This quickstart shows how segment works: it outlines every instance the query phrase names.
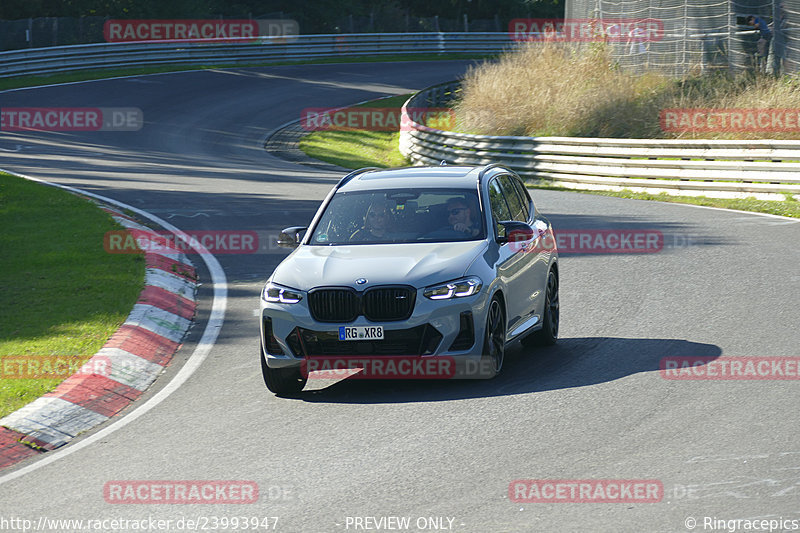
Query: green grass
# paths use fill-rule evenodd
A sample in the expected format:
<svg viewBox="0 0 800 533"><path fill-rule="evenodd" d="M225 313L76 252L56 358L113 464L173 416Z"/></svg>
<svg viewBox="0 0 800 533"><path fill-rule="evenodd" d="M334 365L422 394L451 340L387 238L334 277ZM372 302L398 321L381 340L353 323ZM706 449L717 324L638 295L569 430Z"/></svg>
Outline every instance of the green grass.
<svg viewBox="0 0 800 533"><path fill-rule="evenodd" d="M300 142L300 149L311 157L346 168L359 168L368 166L385 167L407 166L408 162L398 150L399 132L369 131L339 131L331 130L313 132L303 138ZM411 95L400 95L368 102L352 107L374 107L399 109Z"/></svg>
<svg viewBox="0 0 800 533"><path fill-rule="evenodd" d="M391 62L449 60L462 59L489 59L497 56L491 55L469 54L415 54L411 55L319 58L321 59L271 62L260 62L241 64L198 65L188 64L183 64L107 69L94 69L69 72L50 75L10 77L0 78L0 91L19 88L127 76L196 70L209 70L225 68L239 68L269 66L313 64Z"/></svg>
<svg viewBox="0 0 800 533"><path fill-rule="evenodd" d="M566 188L539 184L534 185L528 184L529 188L564 191L632 199L648 200L723 208L744 211L765 213L789 217L800 218L800 202L793 199L791 195L786 194L787 201L779 201L759 200L753 197L739 199L711 198L704 196L675 196L664 193L655 194L638 192L628 190L618 191L603 191Z"/></svg>
<svg viewBox="0 0 800 533"><path fill-rule="evenodd" d="M143 286L144 262L142 254L109 254L103 249L104 232L121 229L109 215L87 200L61 190L0 173L0 265L0 362L50 355L79 356L81 362L91 357L125 321ZM0 418L54 388L62 379L17 379L0 377Z"/></svg>

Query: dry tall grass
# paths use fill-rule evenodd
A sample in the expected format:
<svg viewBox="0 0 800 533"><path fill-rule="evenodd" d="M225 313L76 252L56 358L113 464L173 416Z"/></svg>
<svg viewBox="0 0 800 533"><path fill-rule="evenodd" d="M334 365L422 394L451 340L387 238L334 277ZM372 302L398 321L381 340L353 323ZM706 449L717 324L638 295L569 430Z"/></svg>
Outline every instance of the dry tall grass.
<svg viewBox="0 0 800 533"><path fill-rule="evenodd" d="M800 110L800 82L796 79L777 79L766 76L742 75L734 77L724 74L686 76L678 81L652 71L636 76L617 69L604 46L594 46L576 50L556 45L530 45L524 51L504 54L499 60L471 68L465 76L461 99L454 105L459 131L499 135L607 137L638 138L800 138L800 132L720 132L676 133L662 131L658 116L661 110L671 108L790 108Z"/></svg>

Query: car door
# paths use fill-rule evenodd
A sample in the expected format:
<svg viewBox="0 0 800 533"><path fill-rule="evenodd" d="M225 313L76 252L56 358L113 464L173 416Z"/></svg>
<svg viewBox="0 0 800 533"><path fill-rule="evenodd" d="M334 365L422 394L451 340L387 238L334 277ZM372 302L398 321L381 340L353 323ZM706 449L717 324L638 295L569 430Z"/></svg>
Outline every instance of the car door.
<svg viewBox="0 0 800 533"><path fill-rule="evenodd" d="M506 287L505 295L507 315L507 331L512 331L522 323L530 312L528 305L529 300L525 295L528 291L528 285L529 281L525 279L527 260L524 249L509 244L499 245L497 264L497 274ZM513 215L503 192L499 177L495 177L488 183L489 199L492 214L494 237L504 235L504 229L498 222L513 220Z"/></svg>
<svg viewBox="0 0 800 533"><path fill-rule="evenodd" d="M514 220L525 222L533 227L537 237L523 246L519 246L521 254L520 277L524 281L521 288L514 294L525 301L522 315L523 321L534 314L541 313L543 303L550 256L549 251L543 249L542 239L539 235L539 230L546 227L546 222L535 220L535 210L528 194L520 180L514 176L504 175L499 178L500 185L510 209Z"/></svg>

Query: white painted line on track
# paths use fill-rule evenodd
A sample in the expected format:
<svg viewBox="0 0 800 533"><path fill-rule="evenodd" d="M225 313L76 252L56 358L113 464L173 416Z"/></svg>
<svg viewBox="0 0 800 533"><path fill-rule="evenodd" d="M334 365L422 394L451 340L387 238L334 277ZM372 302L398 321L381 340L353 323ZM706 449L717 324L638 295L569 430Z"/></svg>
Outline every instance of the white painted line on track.
<svg viewBox="0 0 800 533"><path fill-rule="evenodd" d="M704 209L708 209L748 215L753 215L777 219L785 221L786 224L791 223L796 223L800 222L800 219L796 218L768 213L764 213L752 211L746 211L724 208L709 206L704 206L692 204L686 204L678 202L660 202L669 204ZM657 200L644 200L647 201L659 201ZM746 219L748 217L742 217L742 219Z"/></svg>
<svg viewBox="0 0 800 533"><path fill-rule="evenodd" d="M191 69L189 70L179 70L168 72L133 74L121 76L107 77L67 82L62 82L43 85L39 85L7 89L0 92L0 94L5 93L44 88L58 87L76 84L98 82L112 80L122 80L147 76L155 76L188 72L195 72L209 69Z"/></svg>
<svg viewBox="0 0 800 533"><path fill-rule="evenodd" d="M3 169L0 171L22 178L94 198L129 210L153 221L175 234L198 252L209 270L213 287L213 297L211 311L205 330L194 351L184 365L166 386L149 399L118 420L78 442L44 454L35 462L0 477L0 485L21 477L95 443L139 418L157 406L187 381L203 362L213 347L223 324L227 303L227 280L223 270L217 259L204 247L198 243L190 244L190 237L181 230L162 219L145 211L116 200L69 186L57 184Z"/></svg>

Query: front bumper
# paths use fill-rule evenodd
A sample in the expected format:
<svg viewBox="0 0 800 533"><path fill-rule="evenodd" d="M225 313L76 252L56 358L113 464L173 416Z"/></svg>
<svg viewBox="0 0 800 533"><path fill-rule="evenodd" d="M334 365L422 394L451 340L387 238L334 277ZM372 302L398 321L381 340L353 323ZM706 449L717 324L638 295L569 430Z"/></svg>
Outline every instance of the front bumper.
<svg viewBox="0 0 800 533"><path fill-rule="evenodd" d="M397 321L373 322L361 316L348 323L330 323L316 321L311 315L306 298L295 304L272 303L261 300L261 328L262 355L270 368L298 367L306 358L325 357L385 357L389 356L450 357L462 364L466 361L481 362L488 298L486 289L472 296L447 300L429 300L418 290L413 312L408 319ZM345 326L383 326L385 339L381 341L338 341L338 327ZM467 315L472 331L464 332ZM471 342L465 339L471 336Z"/></svg>

